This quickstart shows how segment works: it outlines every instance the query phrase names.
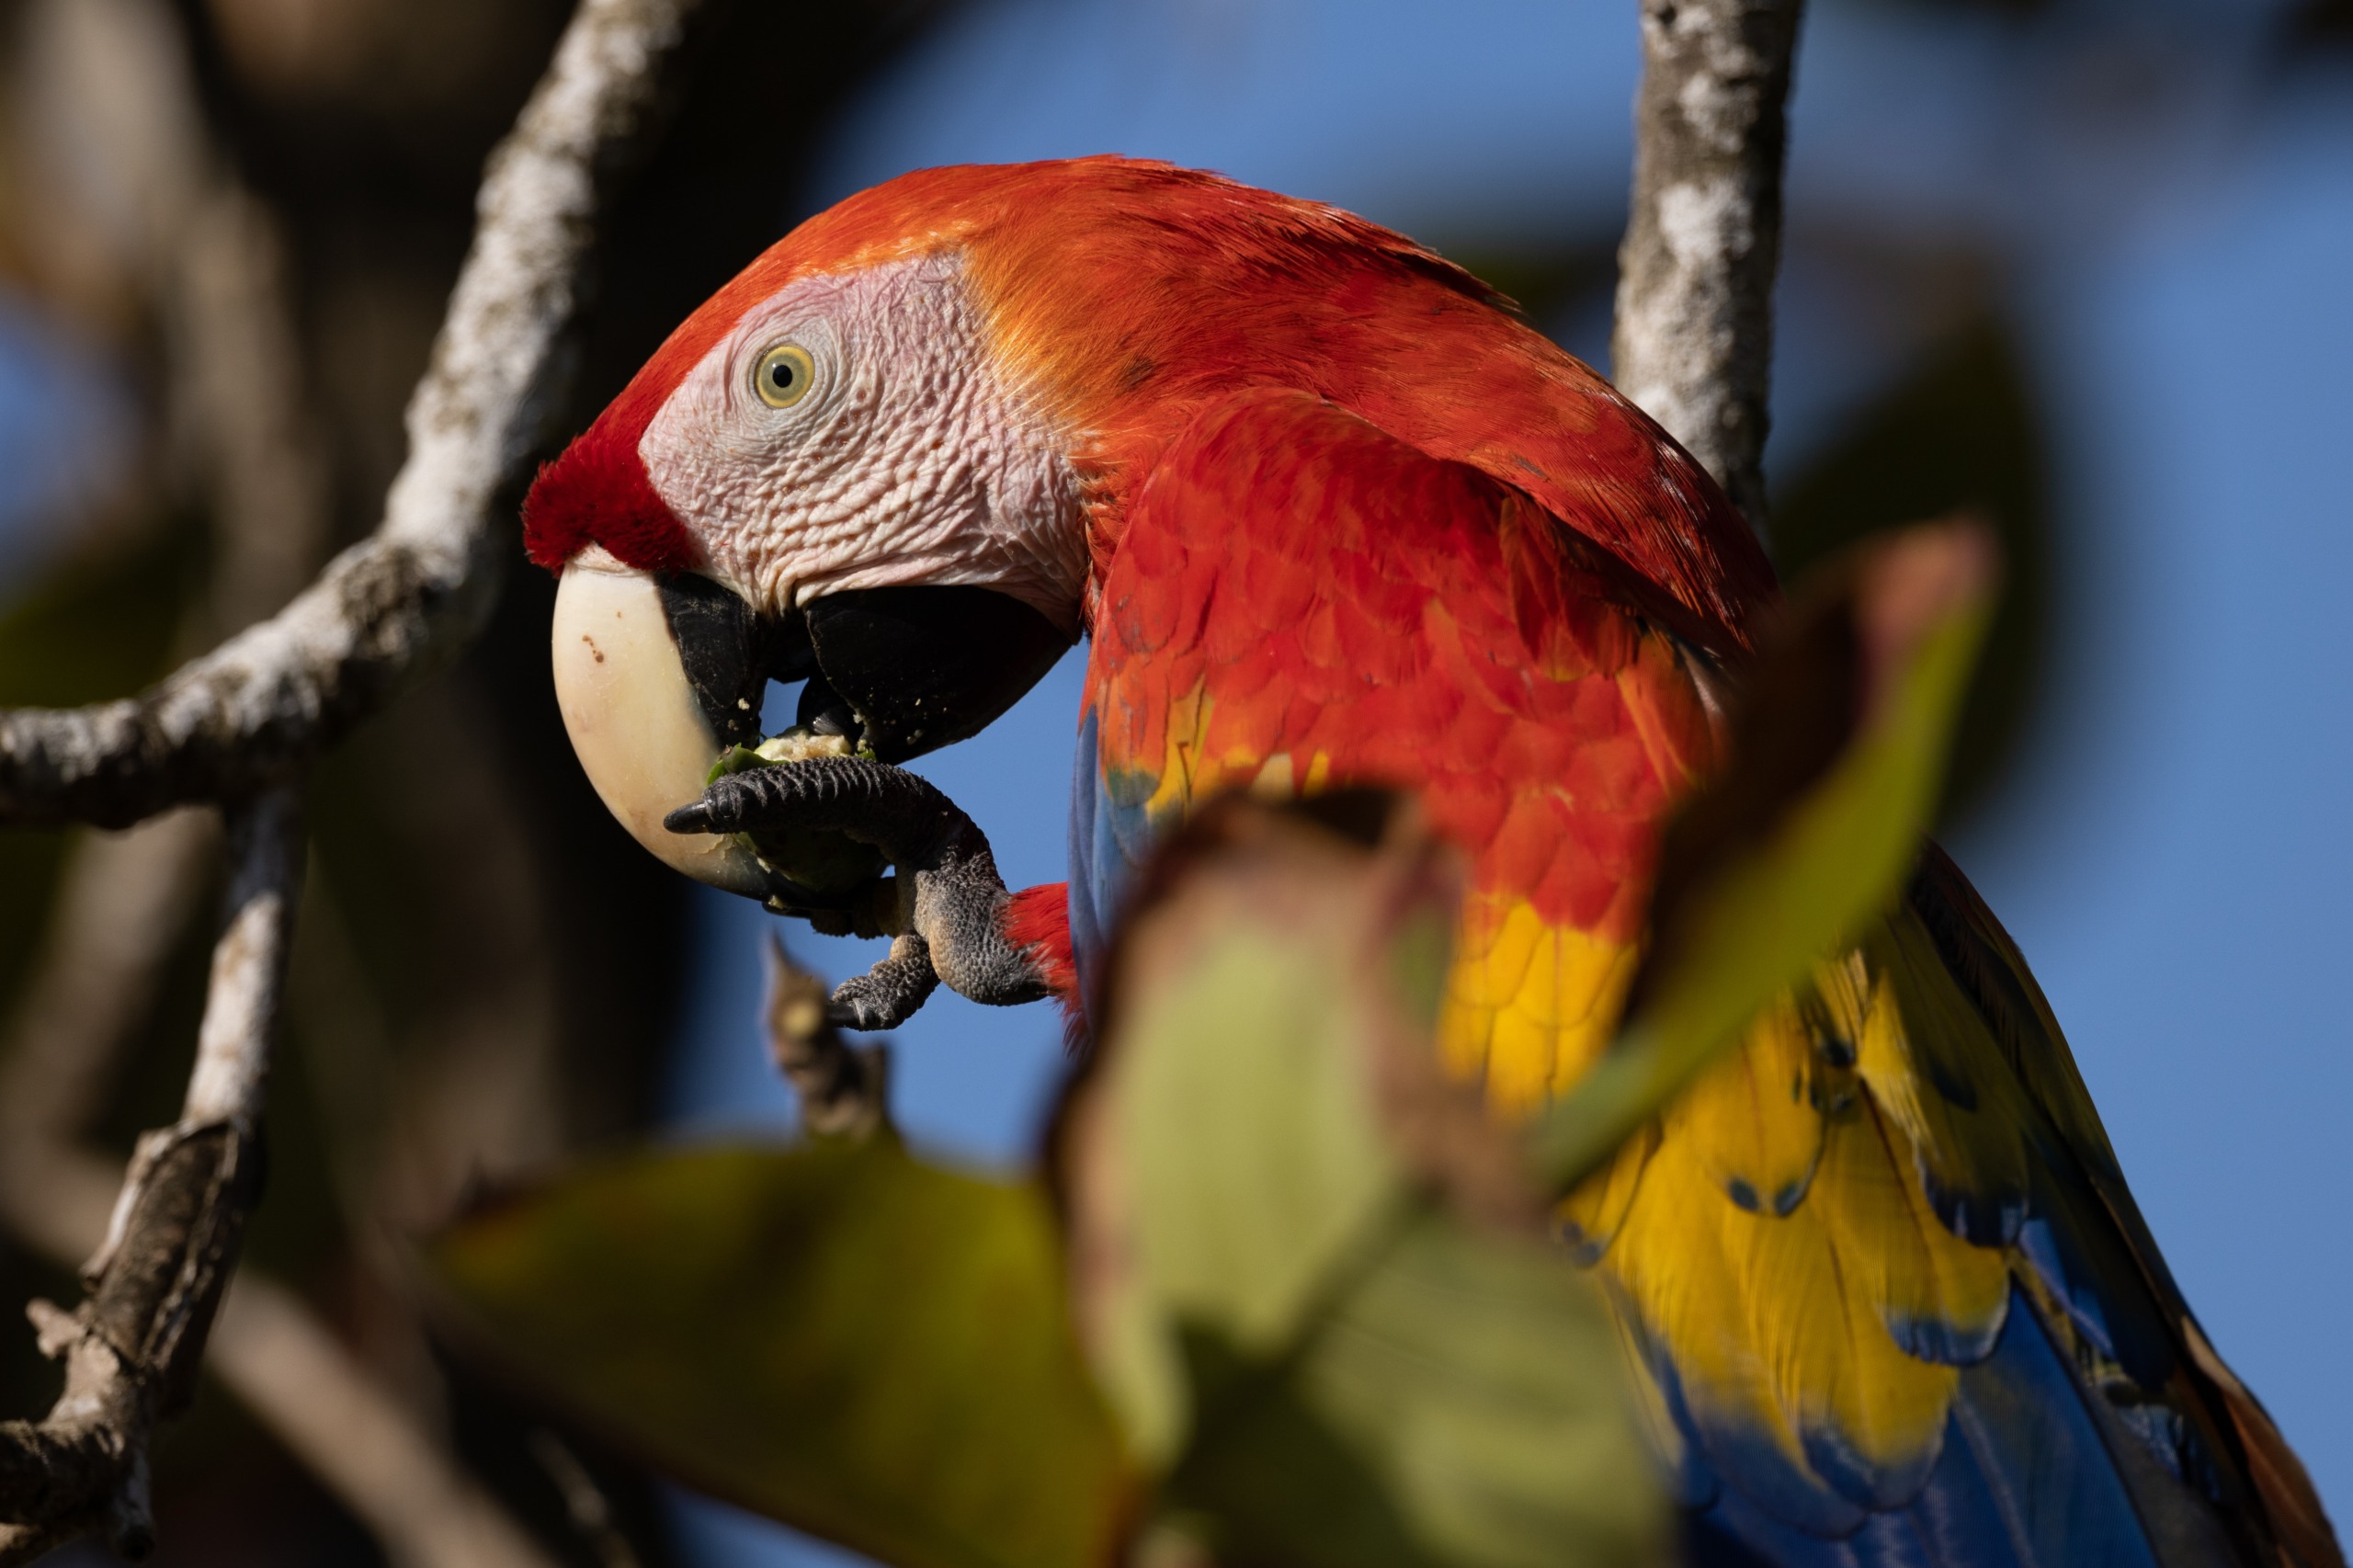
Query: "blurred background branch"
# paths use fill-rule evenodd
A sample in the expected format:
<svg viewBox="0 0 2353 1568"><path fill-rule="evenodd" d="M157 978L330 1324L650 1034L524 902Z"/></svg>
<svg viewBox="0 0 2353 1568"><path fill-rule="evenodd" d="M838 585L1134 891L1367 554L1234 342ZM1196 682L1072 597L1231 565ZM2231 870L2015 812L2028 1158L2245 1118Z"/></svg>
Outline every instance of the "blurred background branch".
<svg viewBox="0 0 2353 1568"><path fill-rule="evenodd" d="M832 988L823 978L797 964L773 932L766 948L767 985L767 1019L770 1053L779 1072L793 1088L801 1128L816 1135L863 1138L889 1127L888 1053L886 1045L850 1046L829 1019L828 1007Z"/></svg>
<svg viewBox="0 0 2353 1568"><path fill-rule="evenodd" d="M43 952L0 1053L0 1223L63 1268L73 1269L99 1247L124 1177L120 1165L78 1142L114 1090L134 1020L150 1006L216 836L210 813L187 809L122 833L84 838L70 861ZM543 1568L549 1560L455 1460L415 1412L356 1359L295 1293L246 1267L228 1286L207 1349L211 1369L378 1536L393 1562L422 1568Z"/></svg>
<svg viewBox="0 0 2353 1568"><path fill-rule="evenodd" d="M0 817L124 822L169 799L211 799L302 766L399 690L407 700L322 764L272 1132L273 1190L220 1310L207 1366L259 1425L201 1397L160 1461L164 1548L265 1562L284 1551L434 1565L667 1562L647 1482L593 1443L563 1437L438 1355L415 1317L399 1239L435 1226L477 1188L640 1120L679 941L676 892L619 839L572 769L544 697L544 582L510 573L515 483L563 410L565 373L585 367L585 403L601 402L675 320L768 238L804 156L763 142L765 65L787 42L840 97L934 6L766 7L617 4L537 0L26 0L0 15L0 274L121 366L131 431L70 497L76 527L40 590L0 619L0 733L36 736L31 754L0 747ZM17 997L0 1072L0 1295L63 1294L106 1225L131 1130L153 1119L205 989L188 915L214 884L214 814L188 808L116 832L0 837L0 980ZM881 1058L835 1040L810 1059L838 1078L846 1126L873 1124ZM589 204L610 199L657 116L670 130L590 257ZM324 581L392 585L392 595L313 592L267 624L333 548L377 522ZM0 1343L0 1382L17 1409L54 1384L12 1343ZM153 677L155 659L195 664L144 699L74 710ZM690 51L714 93L687 100L659 77ZM476 197L485 153L521 110L519 138ZM472 262L439 348L429 344L472 234ZM40 771L111 723L90 768ZM600 276L614 290L585 332L576 307ZM488 322L507 335L469 353L464 335Z"/></svg>

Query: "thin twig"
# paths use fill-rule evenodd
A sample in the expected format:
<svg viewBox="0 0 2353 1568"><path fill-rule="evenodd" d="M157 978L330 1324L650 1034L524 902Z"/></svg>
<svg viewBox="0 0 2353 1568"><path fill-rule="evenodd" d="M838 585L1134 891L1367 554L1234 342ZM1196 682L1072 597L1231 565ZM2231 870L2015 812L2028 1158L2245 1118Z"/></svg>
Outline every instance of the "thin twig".
<svg viewBox="0 0 2353 1568"><path fill-rule="evenodd" d="M146 1450L154 1422L184 1406L258 1185L258 1121L304 857L300 809L290 791L275 790L236 812L230 823L233 869L223 931L216 946L197 1058L179 1122L141 1138L100 1250L83 1269L89 1295L73 1314L37 1302L34 1314L44 1350L66 1362L66 1388L44 1421L0 1423L0 1565L28 1561L75 1536L100 1531L126 1556L141 1557L153 1543Z"/></svg>
<svg viewBox="0 0 2353 1568"><path fill-rule="evenodd" d="M1722 484L1753 524L1762 528L1767 512L1761 460L1768 427L1768 402L1772 341L1771 297L1780 246L1786 102L1802 0L1641 0L1645 67L1637 107L1632 205L1622 249L1612 352L1616 384L1687 447Z"/></svg>
<svg viewBox="0 0 2353 1568"><path fill-rule="evenodd" d="M574 315L602 173L646 121L697 0L584 0L516 129L493 156L478 200L479 225L430 362L407 410L408 458L391 489L378 532L341 554L278 615L237 635L137 698L78 710L21 710L0 713L0 820L127 824L178 802L230 798L290 777L301 763L381 707L413 675L449 654L478 628L494 598L506 540L492 525L492 502L531 449L549 403L560 335Z"/></svg>
<svg viewBox="0 0 2353 1568"><path fill-rule="evenodd" d="M549 1559L483 1488L462 1471L411 1409L357 1360L297 1296L248 1267L240 1269L223 1297L207 1349L208 1366L237 1398L370 1528L399 1568L549 1568ZM89 1254L104 1235L123 1174L121 1168L29 1119L0 1138L11 1174L0 1183L0 1209L16 1233L50 1257L70 1265ZM0 1074L3 1085L20 1074Z"/></svg>
<svg viewBox="0 0 2353 1568"><path fill-rule="evenodd" d="M90 154L74 161L61 200L70 207L108 208L98 184L136 189L115 256L165 325L166 426L184 448L176 476L202 483L215 540L207 591L186 609L173 646L187 657L279 607L315 572L328 522L327 475L305 391L277 223L214 148L188 67L187 41L167 0L41 0L27 23L35 55L24 68L52 142ZM210 811L165 812L122 835L82 835L66 861L49 935L0 1062L0 1217L20 1239L70 1268L98 1245L123 1180L122 1165L79 1144L104 1104L132 1028L146 1010L218 837ZM244 1268L222 1298L207 1350L208 1367L374 1533L398 1568L551 1568L547 1557L449 1454L424 1415L366 1368L291 1291ZM348 1017L335 1032L348 1046Z"/></svg>
<svg viewBox="0 0 2353 1568"><path fill-rule="evenodd" d="M493 497L518 466L545 412L558 337L574 313L599 176L644 122L696 0L585 0L516 131L494 156L479 199L480 228L407 421L411 449L375 537L340 557L276 619L244 632L136 699L81 710L0 712L0 818L130 823L182 801L234 799L279 781L476 627L496 589ZM34 1303L43 1349L67 1362L66 1391L43 1422L0 1424L0 1564L20 1562L95 1529L135 1557L151 1544L146 1449L154 1423L185 1403L255 1193L257 1131L301 853L292 799L278 786L237 816L231 915L216 954L196 1067L180 1124L142 1139L98 1253L84 1269L90 1298L74 1313ZM402 1555L430 1562L541 1562L489 1501L447 1464L289 1296L249 1285L224 1310L220 1363L263 1411L296 1426L335 1421L324 1448L375 1458L354 1501ZM246 304L272 244L259 214L213 204L172 293L183 324L219 325ZM267 538L246 577L272 576L263 562L318 500L314 476L258 468L295 430L284 418L220 452L219 498ZM86 1157L60 1163L59 1211L87 1226L105 1179ZM215 608L233 621L274 597L256 581L257 593ZM283 367L261 352L233 367L246 381ZM242 401L223 381L197 388L199 404ZM415 1528L420 1512L448 1527L429 1544Z"/></svg>
<svg viewBox="0 0 2353 1568"><path fill-rule="evenodd" d="M815 974L799 967L772 931L767 949L768 984L767 1022L772 1060L795 1090L802 1127L810 1133L863 1138L888 1126L888 1049L881 1044L860 1047L848 1046L829 1018L830 988Z"/></svg>
<svg viewBox="0 0 2353 1568"><path fill-rule="evenodd" d="M595 1555L601 1568L641 1568L637 1553L614 1519L611 1503L592 1475L568 1445L547 1428L537 1428L530 1436L531 1451L562 1496L573 1526Z"/></svg>

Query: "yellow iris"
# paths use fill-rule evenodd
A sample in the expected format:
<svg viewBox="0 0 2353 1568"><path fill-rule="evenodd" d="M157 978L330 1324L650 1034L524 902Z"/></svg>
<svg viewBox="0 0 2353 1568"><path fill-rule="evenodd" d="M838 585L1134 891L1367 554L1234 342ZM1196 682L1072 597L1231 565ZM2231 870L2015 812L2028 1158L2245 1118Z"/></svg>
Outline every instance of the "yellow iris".
<svg viewBox="0 0 2353 1568"><path fill-rule="evenodd" d="M761 401L772 408L788 408L802 401L815 382L815 365L808 350L793 343L775 344L764 352L754 368L753 385Z"/></svg>

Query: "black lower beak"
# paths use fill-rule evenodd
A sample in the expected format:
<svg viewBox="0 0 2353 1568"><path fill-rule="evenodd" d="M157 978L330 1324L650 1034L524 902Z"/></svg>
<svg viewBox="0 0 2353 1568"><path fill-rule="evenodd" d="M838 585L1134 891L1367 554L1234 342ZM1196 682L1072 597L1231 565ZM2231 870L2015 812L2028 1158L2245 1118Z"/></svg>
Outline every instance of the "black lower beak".
<svg viewBox="0 0 2353 1568"><path fill-rule="evenodd" d="M767 681L806 681L796 722L820 734L842 734L855 749L893 764L969 737L1003 714L1052 666L1072 641L1035 608L1006 595L969 585L844 590L820 597L780 623L758 618L731 592L704 577L678 574L658 580L664 610L703 716L722 746L757 744L762 697Z"/></svg>
<svg viewBox="0 0 2353 1568"><path fill-rule="evenodd" d="M801 722L850 736L854 746L885 762L899 762L973 735L1006 711L1051 668L1073 641L1030 605L992 590L968 585L843 590L811 601L802 613L815 670L802 700Z"/></svg>

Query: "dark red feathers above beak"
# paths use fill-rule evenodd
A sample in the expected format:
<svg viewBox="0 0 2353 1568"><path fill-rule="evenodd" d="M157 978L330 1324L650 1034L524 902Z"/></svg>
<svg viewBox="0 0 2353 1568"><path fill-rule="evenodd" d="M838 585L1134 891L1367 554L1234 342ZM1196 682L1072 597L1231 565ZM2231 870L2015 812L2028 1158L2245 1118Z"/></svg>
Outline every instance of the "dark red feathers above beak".
<svg viewBox="0 0 2353 1568"><path fill-rule="evenodd" d="M591 543L600 544L627 565L649 572L690 571L703 565L702 554L687 530L655 492L631 440L600 418L551 463L543 464L523 504L522 518L526 546L531 561L551 571L560 571L566 561Z"/></svg>
<svg viewBox="0 0 2353 1568"><path fill-rule="evenodd" d="M637 450L645 432L670 394L752 305L771 295L793 276L794 265L773 250L752 264L677 327L599 416L554 462L543 466L524 504L523 524L529 558L552 572L591 543L600 544L628 566L649 572L694 571L707 564L702 549L655 492Z"/></svg>

